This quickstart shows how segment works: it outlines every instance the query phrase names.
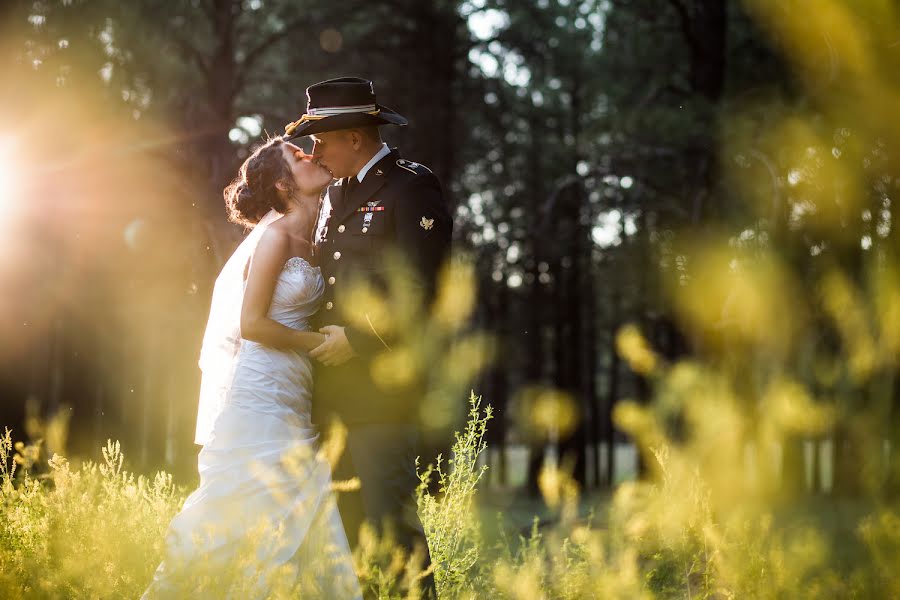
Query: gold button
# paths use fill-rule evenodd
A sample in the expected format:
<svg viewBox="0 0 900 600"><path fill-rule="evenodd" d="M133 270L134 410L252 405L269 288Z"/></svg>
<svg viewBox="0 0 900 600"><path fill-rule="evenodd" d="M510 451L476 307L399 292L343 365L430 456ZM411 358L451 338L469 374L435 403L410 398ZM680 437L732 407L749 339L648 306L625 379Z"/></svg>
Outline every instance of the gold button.
<svg viewBox="0 0 900 600"><path fill-rule="evenodd" d="M362 233L367 233L368 229L368 227L363 227L362 229Z"/></svg>
<svg viewBox="0 0 900 600"><path fill-rule="evenodd" d="M333 306L333 302L329 301L326 305L326 310L332 310L334 305Z"/></svg>
<svg viewBox="0 0 900 600"><path fill-rule="evenodd" d="M338 227L338 231L339 233L343 233L345 230L345 224L344 226L343 224Z"/></svg>
<svg viewBox="0 0 900 600"><path fill-rule="evenodd" d="M328 282L330 285L334 285L336 280L334 276L330 276L332 277L329 277Z"/></svg>
<svg viewBox="0 0 900 600"><path fill-rule="evenodd" d="M341 257L341 252L337 251L338 252L335 252L333 256L334 260L339 260Z"/></svg>

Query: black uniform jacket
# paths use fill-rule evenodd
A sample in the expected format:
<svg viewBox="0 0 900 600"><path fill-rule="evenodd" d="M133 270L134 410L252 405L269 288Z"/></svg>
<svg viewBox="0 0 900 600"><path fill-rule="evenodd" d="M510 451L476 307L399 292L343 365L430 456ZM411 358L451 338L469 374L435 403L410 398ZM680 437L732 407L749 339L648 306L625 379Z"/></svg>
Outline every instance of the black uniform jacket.
<svg viewBox="0 0 900 600"><path fill-rule="evenodd" d="M396 378L384 373L373 372L373 359L393 350L406 336L415 335L428 312L404 311L391 303L388 314L376 308L371 296L360 294L360 285L385 294L392 278L403 277L401 283L407 290L416 290L427 306L433 299L438 271L448 256L452 230L452 219L438 179L427 167L401 158L395 147L390 153L370 168L362 182L341 179L328 188L322 206L316 231L317 253L325 284L322 305L312 322L316 328L331 324L343 326L357 356L341 366L331 367L316 363L313 418L320 425L335 413L345 424L414 422L424 393L421 377L401 385L391 384ZM392 258L398 254L409 268L398 270ZM389 365L391 361L380 360L375 364ZM392 326L385 328L385 320L390 320Z"/></svg>

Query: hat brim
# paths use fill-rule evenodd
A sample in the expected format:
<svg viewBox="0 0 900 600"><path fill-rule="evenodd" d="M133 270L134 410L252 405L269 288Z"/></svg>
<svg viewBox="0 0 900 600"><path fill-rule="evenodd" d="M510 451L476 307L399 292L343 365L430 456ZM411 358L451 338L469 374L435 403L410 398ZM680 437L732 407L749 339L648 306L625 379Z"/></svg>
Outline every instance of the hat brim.
<svg viewBox="0 0 900 600"><path fill-rule="evenodd" d="M376 115L364 113L354 113L331 116L302 123L291 134L286 136L284 140L290 140L314 134L350 128L391 124L403 126L408 124L407 118L384 106L378 106L380 112Z"/></svg>

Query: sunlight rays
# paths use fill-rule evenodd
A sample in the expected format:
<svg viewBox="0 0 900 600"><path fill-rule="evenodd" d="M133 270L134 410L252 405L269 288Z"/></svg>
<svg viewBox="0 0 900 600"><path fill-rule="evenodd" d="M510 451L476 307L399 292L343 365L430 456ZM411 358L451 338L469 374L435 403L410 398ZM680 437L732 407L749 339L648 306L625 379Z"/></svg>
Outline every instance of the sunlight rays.
<svg viewBox="0 0 900 600"><path fill-rule="evenodd" d="M22 183L20 167L15 163L16 139L9 135L0 134L0 214L4 214L4 219L8 218L10 211L15 209L22 195Z"/></svg>

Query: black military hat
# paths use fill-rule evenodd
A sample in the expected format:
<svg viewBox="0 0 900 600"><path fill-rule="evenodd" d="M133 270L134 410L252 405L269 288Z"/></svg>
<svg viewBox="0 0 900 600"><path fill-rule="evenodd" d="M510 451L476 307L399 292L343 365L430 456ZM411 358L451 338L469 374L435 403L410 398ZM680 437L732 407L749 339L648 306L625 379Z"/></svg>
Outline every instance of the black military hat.
<svg viewBox="0 0 900 600"><path fill-rule="evenodd" d="M307 88L307 111L300 118L285 127L285 135L288 140L312 134L363 126L388 124L407 125L407 119L394 111L377 103L372 82L365 79L353 77L342 77L313 84Z"/></svg>

